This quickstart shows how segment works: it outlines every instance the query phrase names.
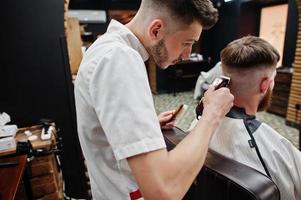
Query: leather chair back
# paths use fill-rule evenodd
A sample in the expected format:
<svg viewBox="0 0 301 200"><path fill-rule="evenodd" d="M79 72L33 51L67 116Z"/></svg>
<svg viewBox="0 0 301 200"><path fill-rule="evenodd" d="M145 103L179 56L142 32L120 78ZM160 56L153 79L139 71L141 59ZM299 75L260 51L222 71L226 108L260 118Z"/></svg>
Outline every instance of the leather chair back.
<svg viewBox="0 0 301 200"><path fill-rule="evenodd" d="M189 190L183 199L190 200L194 200L198 199L207 200L280 200L280 192L276 185L270 178L258 171L250 167L238 162L225 157L209 149L205 163ZM167 145L167 149L170 150L176 146L186 135L186 133L175 126L172 130L163 130L163 134Z"/></svg>

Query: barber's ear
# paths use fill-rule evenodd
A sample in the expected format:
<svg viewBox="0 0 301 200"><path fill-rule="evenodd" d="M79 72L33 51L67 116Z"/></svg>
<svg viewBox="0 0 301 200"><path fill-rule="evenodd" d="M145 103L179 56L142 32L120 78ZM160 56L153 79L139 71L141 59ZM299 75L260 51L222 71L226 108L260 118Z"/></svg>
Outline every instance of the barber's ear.
<svg viewBox="0 0 301 200"><path fill-rule="evenodd" d="M268 89L272 81L272 80L266 77L262 79L260 85L260 91L261 93L265 93Z"/></svg>
<svg viewBox="0 0 301 200"><path fill-rule="evenodd" d="M149 26L148 31L149 37L150 35L151 40L161 40L163 37L165 27L163 21L160 19L156 19L152 21Z"/></svg>

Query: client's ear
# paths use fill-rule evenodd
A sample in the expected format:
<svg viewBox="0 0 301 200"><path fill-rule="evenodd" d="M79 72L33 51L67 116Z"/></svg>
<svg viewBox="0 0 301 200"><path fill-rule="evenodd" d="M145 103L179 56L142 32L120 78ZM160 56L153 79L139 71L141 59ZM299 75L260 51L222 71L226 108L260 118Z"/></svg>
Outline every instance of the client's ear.
<svg viewBox="0 0 301 200"><path fill-rule="evenodd" d="M260 83L260 91L261 93L265 93L268 89L272 81L272 80L267 77L266 77L262 79Z"/></svg>
<svg viewBox="0 0 301 200"><path fill-rule="evenodd" d="M157 41L161 40L164 36L164 31L165 27L163 22L164 21L160 19L156 19L152 21L148 27L148 34L151 40L153 41Z"/></svg>

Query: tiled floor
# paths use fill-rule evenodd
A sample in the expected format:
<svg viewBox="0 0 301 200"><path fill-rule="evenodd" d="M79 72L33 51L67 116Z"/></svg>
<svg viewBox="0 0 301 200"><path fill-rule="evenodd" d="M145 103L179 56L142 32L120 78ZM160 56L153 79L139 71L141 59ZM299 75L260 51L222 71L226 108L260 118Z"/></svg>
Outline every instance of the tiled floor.
<svg viewBox="0 0 301 200"><path fill-rule="evenodd" d="M188 92L184 92L178 93L174 97L173 94L160 94L154 96L154 101L157 113L165 111L174 109L180 105L180 104L184 104L188 105L188 109L176 123L176 127L177 126L184 130L188 129L191 123L195 117L195 108L197 104L197 101L193 99L193 92L192 91ZM260 112L262 113L258 113L257 118L261 121L265 122L276 130L282 135L292 142L298 148L299 140L299 131L296 129L285 125L285 119L276 115L270 113L264 112Z"/></svg>

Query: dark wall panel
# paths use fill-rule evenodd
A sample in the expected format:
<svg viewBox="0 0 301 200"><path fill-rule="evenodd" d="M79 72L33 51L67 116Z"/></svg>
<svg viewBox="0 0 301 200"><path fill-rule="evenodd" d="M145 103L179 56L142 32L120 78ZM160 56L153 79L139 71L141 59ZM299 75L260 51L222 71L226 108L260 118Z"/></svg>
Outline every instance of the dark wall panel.
<svg viewBox="0 0 301 200"><path fill-rule="evenodd" d="M220 61L219 55L220 51L230 42L238 37L238 27L240 16L240 0L233 1L224 3L218 3L219 19L215 26L209 30L203 32L200 40L201 50L201 54L203 54L205 58L211 57L213 63Z"/></svg>
<svg viewBox="0 0 301 200"><path fill-rule="evenodd" d="M285 39L284 48L282 65L285 67L292 67L292 63L294 62L295 53L296 49L296 44L298 28L298 16L297 1L295 0L288 0L288 11L286 31L285 35L286 35Z"/></svg>
<svg viewBox="0 0 301 200"><path fill-rule="evenodd" d="M260 17L260 12L261 8L259 4L255 2L251 1L249 1L241 4L239 26L239 38L245 36L250 35L257 36L259 35Z"/></svg>
<svg viewBox="0 0 301 200"><path fill-rule="evenodd" d="M218 61L220 52L228 43L243 36L250 35L259 36L260 20L261 8L268 6L279 5L279 4L288 3L289 7L286 32L284 48L283 62L283 66L291 67L292 62L294 61L298 24L298 14L296 2L295 0L238 0L227 2L220 0L213 0L213 2L219 11L219 19L216 25L212 29L203 32L200 41L200 53L206 58L211 57L214 63Z"/></svg>
<svg viewBox="0 0 301 200"><path fill-rule="evenodd" d="M0 61L0 86L1 90L0 107L0 112L6 112L11 115L12 123L16 123L19 127L28 126L38 123L40 118L49 118L53 119L61 130L63 141L62 168L65 181L65 192L72 197L79 198L83 198L87 196L87 188L81 151L77 137L75 109L73 91L64 35L64 1L60 0L33 0L21 1L11 0L9 1L3 1L0 8L0 16L2 28L0 34L0 43L2 46L2 53Z"/></svg>

